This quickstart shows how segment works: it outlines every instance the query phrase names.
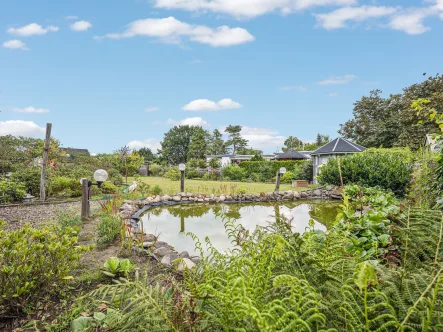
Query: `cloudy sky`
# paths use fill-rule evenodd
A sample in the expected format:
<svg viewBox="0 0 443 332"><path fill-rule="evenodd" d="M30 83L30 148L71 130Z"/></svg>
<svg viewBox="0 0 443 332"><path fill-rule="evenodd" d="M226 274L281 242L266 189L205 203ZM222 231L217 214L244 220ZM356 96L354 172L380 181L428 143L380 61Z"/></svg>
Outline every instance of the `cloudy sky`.
<svg viewBox="0 0 443 332"><path fill-rule="evenodd" d="M243 133L253 147L272 152L281 147L289 134L305 140L313 140L318 132L335 137L340 124L352 117L353 103L372 89L379 88L387 95L424 79L422 74L433 75L442 71L443 0L148 0L113 0L101 1L79 0L2 0L0 7L0 135L9 134L42 137L46 121L53 123L53 135L67 147L87 148L92 152L109 152L128 143L133 148L147 146L156 149L165 132L172 126L181 124L200 125L209 130L219 129L231 124L244 125Z"/></svg>

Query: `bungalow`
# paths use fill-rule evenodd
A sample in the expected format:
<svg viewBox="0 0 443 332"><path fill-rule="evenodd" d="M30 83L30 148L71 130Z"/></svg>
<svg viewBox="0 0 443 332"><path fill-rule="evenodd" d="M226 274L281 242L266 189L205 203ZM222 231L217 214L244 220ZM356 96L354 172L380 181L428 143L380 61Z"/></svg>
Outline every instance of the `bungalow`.
<svg viewBox="0 0 443 332"><path fill-rule="evenodd" d="M312 158L313 162L313 171L314 183L316 183L316 177L320 171L320 167L324 164L331 158L336 158L339 156L361 152L367 149L362 146L339 137L333 140L311 153Z"/></svg>
<svg viewBox="0 0 443 332"><path fill-rule="evenodd" d="M306 160L311 158L309 157L304 154L303 154L292 148L290 150L289 148L286 152L276 155L275 159L278 160L282 161L283 160Z"/></svg>

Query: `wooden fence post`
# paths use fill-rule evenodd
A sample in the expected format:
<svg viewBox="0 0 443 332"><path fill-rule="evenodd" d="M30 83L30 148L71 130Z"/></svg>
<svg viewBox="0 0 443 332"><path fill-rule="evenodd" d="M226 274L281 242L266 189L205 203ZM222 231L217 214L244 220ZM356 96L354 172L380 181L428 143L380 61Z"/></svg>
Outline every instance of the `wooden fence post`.
<svg viewBox="0 0 443 332"><path fill-rule="evenodd" d="M40 184L40 199L41 201L45 201L46 197L46 192L45 188L46 182L46 171L48 156L49 149L50 145L50 141L52 125L51 123L47 123L46 128L46 133L44 145L44 151L43 155L42 168Z"/></svg>
<svg viewBox="0 0 443 332"><path fill-rule="evenodd" d="M184 171L181 171L181 183L180 188L181 192L184 192L185 191L184 187L185 173Z"/></svg>
<svg viewBox="0 0 443 332"><path fill-rule="evenodd" d="M83 178L82 181L82 200L81 217L84 222L89 216L89 180L85 178Z"/></svg>
<svg viewBox="0 0 443 332"><path fill-rule="evenodd" d="M275 192L278 192L279 191L280 183L280 171L277 171L276 178L276 183Z"/></svg>

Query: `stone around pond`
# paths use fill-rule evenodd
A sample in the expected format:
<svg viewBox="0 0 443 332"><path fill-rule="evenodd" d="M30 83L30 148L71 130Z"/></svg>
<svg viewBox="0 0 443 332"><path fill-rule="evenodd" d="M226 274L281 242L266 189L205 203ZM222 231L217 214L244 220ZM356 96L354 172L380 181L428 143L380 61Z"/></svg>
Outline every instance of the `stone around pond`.
<svg viewBox="0 0 443 332"><path fill-rule="evenodd" d="M173 261L179 258L179 255L175 253L171 253L171 254L166 255L162 258L161 263L163 266L168 267L172 267L173 265Z"/></svg>
<svg viewBox="0 0 443 332"><path fill-rule="evenodd" d="M195 267L195 264L191 259L187 258L182 258L178 266L178 270L179 272L183 272L184 270L191 269Z"/></svg>
<svg viewBox="0 0 443 332"><path fill-rule="evenodd" d="M181 258L189 258L190 260L190 256L188 252L186 251L184 251L180 253L179 256Z"/></svg>
<svg viewBox="0 0 443 332"><path fill-rule="evenodd" d="M166 247L161 247L156 249L155 249L153 253L157 256L161 256L162 257L167 255L170 254L174 253L170 248Z"/></svg>

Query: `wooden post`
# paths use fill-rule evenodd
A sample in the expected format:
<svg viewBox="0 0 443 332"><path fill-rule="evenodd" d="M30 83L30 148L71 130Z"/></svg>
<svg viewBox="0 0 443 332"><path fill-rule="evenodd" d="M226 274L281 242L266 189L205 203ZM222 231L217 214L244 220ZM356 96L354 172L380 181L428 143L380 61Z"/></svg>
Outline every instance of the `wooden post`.
<svg viewBox="0 0 443 332"><path fill-rule="evenodd" d="M279 191L280 183L280 173L281 172L277 171L276 178L276 183L275 192L278 192Z"/></svg>
<svg viewBox="0 0 443 332"><path fill-rule="evenodd" d="M181 184L180 188L181 192L184 192L185 191L184 187L185 173L184 171L181 171Z"/></svg>
<svg viewBox="0 0 443 332"><path fill-rule="evenodd" d="M340 156L338 155L337 154L337 159L339 174L340 179L341 187L344 187L342 175L340 160Z"/></svg>
<svg viewBox="0 0 443 332"><path fill-rule="evenodd" d="M87 219L89 216L89 180L84 178L82 180L82 202L81 217L83 221Z"/></svg>
<svg viewBox="0 0 443 332"><path fill-rule="evenodd" d="M45 201L46 197L46 192L45 188L46 182L46 171L50 141L52 125L51 123L47 123L46 128L46 133L44 145L44 151L43 155L42 168L40 186L40 199L41 201Z"/></svg>

